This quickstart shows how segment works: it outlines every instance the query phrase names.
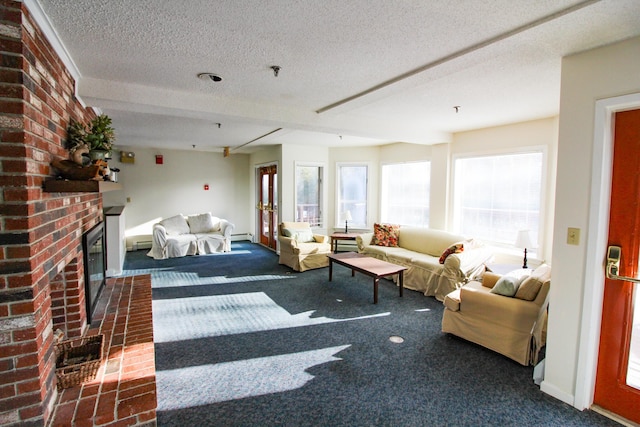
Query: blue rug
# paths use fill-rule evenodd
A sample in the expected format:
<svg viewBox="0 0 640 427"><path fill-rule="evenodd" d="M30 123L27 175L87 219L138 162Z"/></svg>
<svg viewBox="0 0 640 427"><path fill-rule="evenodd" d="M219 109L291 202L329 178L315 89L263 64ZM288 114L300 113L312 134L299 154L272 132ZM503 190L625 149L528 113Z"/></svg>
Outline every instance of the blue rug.
<svg viewBox="0 0 640 427"><path fill-rule="evenodd" d="M154 330L158 394L158 426L491 426L495 425L612 426L617 424L593 412L581 412L541 392L533 382L533 367L524 367L489 350L441 332L442 303L409 289L401 299L393 282L381 279L378 304L374 305L372 279L336 265L332 282L328 282L328 268L298 273L278 263L276 254L258 245L245 242L233 242L231 253L153 261L141 251L127 253L125 275L148 273L152 275Z"/></svg>

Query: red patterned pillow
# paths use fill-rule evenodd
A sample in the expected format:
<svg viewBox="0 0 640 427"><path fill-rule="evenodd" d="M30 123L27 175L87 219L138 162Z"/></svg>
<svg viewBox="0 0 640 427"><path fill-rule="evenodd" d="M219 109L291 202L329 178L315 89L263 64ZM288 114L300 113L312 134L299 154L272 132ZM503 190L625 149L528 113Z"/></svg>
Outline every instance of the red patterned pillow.
<svg viewBox="0 0 640 427"><path fill-rule="evenodd" d="M444 264L445 261L448 256L452 254L459 253L464 251L464 245L461 241L449 247L444 251L439 259L439 264Z"/></svg>
<svg viewBox="0 0 640 427"><path fill-rule="evenodd" d="M398 247L398 240L400 229L400 225L384 224L380 224L376 223L374 226L374 235L372 240L372 244L380 246L393 247Z"/></svg>

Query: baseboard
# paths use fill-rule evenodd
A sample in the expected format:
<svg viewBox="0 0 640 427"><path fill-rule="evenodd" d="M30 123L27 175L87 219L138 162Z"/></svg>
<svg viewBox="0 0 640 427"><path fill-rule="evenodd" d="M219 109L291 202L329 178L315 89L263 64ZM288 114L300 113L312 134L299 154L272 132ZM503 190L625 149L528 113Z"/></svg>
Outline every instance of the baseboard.
<svg viewBox="0 0 640 427"><path fill-rule="evenodd" d="M237 234L232 234L231 237L231 241L242 241L247 240L252 241L253 237L254 236L250 233L241 233Z"/></svg>
<svg viewBox="0 0 640 427"><path fill-rule="evenodd" d="M572 406L574 406L574 395L565 392L559 389L555 386L546 381L542 381L540 385L540 390L545 393L559 400Z"/></svg>

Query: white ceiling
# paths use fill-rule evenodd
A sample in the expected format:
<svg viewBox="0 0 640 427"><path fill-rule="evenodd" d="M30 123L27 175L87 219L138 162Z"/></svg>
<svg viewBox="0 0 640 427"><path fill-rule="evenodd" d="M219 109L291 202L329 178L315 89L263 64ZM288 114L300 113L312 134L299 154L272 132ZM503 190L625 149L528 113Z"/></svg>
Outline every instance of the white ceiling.
<svg viewBox="0 0 640 427"><path fill-rule="evenodd" d="M561 60L563 56L640 35L640 1L636 0L258 0L37 0L79 71L78 94L86 104L99 108L113 118L118 144L130 146L220 151L227 145L233 152L248 152L267 144L351 146L405 142L423 144L447 142L454 132L552 116L558 114ZM197 78L198 73L212 72L224 78L218 83ZM272 65L282 67L277 77L273 74Z"/></svg>

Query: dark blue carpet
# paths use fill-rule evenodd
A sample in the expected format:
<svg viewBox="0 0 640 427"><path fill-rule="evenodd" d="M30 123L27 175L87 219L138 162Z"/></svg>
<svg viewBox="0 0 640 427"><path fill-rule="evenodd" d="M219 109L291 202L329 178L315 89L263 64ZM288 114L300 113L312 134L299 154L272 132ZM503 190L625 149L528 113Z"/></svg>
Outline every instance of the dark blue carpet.
<svg viewBox="0 0 640 427"><path fill-rule="evenodd" d="M156 361L158 384L158 426L498 426L613 426L618 424L590 411L581 412L541 392L532 379L533 367L524 367L500 355L439 331L443 306L435 299L407 289L400 299L395 285L386 279L380 282L379 304L373 305L372 279L335 265L333 282L328 282L328 268L298 273L278 264L277 255L259 245L234 241L231 253L157 261L145 256L144 251L126 253L125 274L152 273ZM389 341L392 335L404 338L402 344Z"/></svg>

